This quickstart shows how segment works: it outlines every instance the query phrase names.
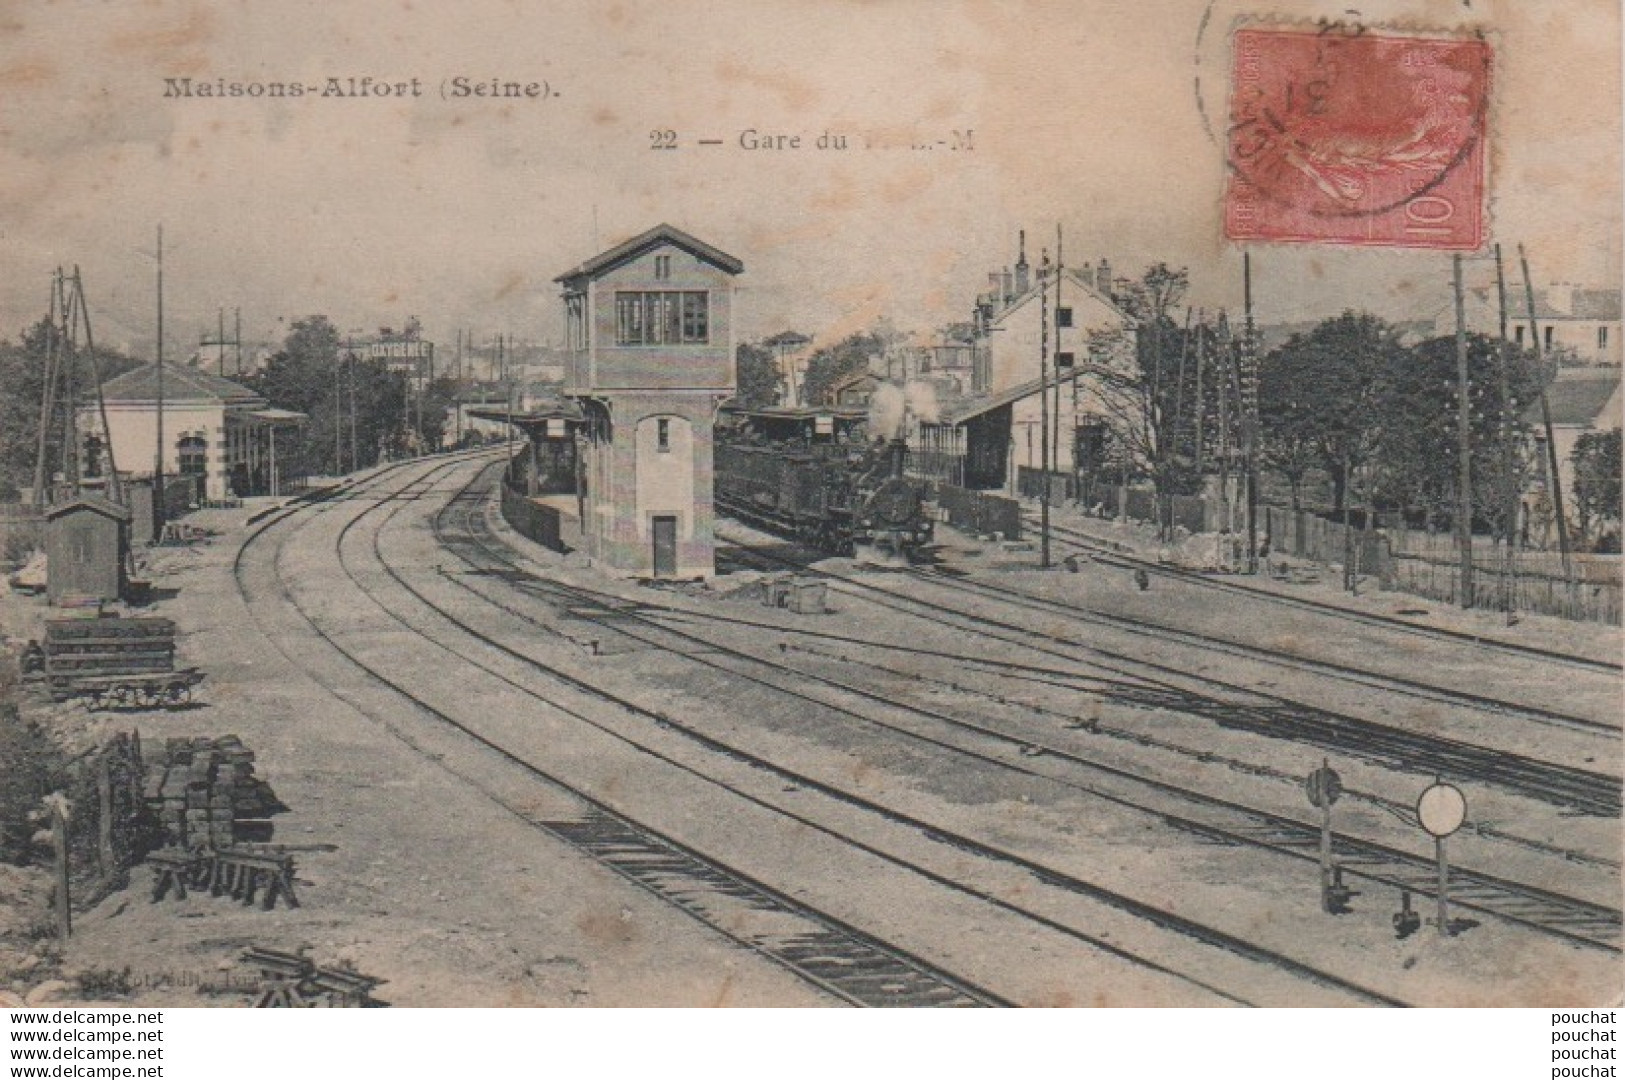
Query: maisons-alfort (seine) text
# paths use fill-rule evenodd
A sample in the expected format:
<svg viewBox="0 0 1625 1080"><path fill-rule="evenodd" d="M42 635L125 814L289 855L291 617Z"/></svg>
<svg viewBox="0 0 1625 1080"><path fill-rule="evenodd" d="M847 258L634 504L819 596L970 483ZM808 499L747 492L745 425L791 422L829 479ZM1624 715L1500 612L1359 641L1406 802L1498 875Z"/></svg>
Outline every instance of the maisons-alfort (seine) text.
<svg viewBox="0 0 1625 1080"><path fill-rule="evenodd" d="M382 79L371 76L331 76L319 81L240 81L219 77L211 80L186 77L164 77L163 97L167 99L192 98L315 98L338 99L367 98L420 98L425 96L425 82L419 77L396 80ZM547 82L534 80L481 79L460 75L440 81L440 97L448 99L482 98L505 99L537 99L553 96Z"/></svg>

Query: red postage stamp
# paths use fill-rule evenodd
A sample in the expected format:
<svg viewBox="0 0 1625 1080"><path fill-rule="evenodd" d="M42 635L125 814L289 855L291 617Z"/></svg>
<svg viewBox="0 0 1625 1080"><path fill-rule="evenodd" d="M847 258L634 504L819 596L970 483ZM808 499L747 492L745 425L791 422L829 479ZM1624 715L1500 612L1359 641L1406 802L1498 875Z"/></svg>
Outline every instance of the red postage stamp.
<svg viewBox="0 0 1625 1080"><path fill-rule="evenodd" d="M1235 64L1226 144L1230 176L1225 205L1226 235L1233 240L1474 250L1485 241L1485 147L1491 51L1485 40L1381 36L1363 33L1242 29L1235 33Z"/></svg>

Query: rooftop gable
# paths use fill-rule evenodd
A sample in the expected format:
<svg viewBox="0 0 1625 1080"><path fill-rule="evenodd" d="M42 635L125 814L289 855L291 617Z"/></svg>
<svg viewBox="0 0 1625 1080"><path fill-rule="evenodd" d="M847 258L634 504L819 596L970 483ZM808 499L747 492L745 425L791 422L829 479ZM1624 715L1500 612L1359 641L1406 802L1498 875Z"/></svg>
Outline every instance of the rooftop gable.
<svg viewBox="0 0 1625 1080"><path fill-rule="evenodd" d="M556 283L568 286L599 276L639 257L654 248L670 244L728 273L737 275L743 271L743 263L738 259L664 222L586 261L554 279Z"/></svg>
<svg viewBox="0 0 1625 1080"><path fill-rule="evenodd" d="M53 520L75 510L86 509L120 521L130 521L132 516L129 508L96 495L83 494L69 501L57 504L47 509L44 516L48 520Z"/></svg>
<svg viewBox="0 0 1625 1080"><path fill-rule="evenodd" d="M263 406L265 398L240 384L195 368L177 366L165 363L163 369L165 402L199 401L233 405ZM106 401L132 403L157 402L157 365L149 363L125 373L103 384L102 395Z"/></svg>

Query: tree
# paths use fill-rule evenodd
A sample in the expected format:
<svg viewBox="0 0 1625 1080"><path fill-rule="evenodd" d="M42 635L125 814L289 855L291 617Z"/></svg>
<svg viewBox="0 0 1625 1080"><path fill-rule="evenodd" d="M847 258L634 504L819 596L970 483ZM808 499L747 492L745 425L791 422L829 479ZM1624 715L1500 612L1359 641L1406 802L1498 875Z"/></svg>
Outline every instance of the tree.
<svg viewBox="0 0 1625 1080"><path fill-rule="evenodd" d="M326 317L318 314L295 322L280 349L257 376L243 380L275 406L305 413L309 418L288 453L290 463L311 472L345 473L352 459L362 468L376 463L382 455L399 456L415 442L415 409L411 409L407 375L391 370L380 360L341 357L340 333ZM431 396L424 403L424 428L444 425Z"/></svg>
<svg viewBox="0 0 1625 1080"><path fill-rule="evenodd" d="M871 358L883 355L887 343L882 329L878 327L874 330L854 333L834 344L815 351L809 361L803 383L802 400L809 405L827 405L830 391L835 383L849 374L868 370Z"/></svg>
<svg viewBox="0 0 1625 1080"><path fill-rule="evenodd" d="M0 502L16 499L20 488L32 485L38 450L38 427L45 377L48 337L52 329L48 320L44 319L25 330L19 343L0 342ZM105 381L141 365L139 361L114 350L97 347L94 367L85 349L80 351L76 379L81 404L95 401L94 380L96 372ZM61 461L62 424L54 422L49 433L48 462ZM116 464L124 471L139 470L141 464L121 461Z"/></svg>
<svg viewBox="0 0 1625 1080"><path fill-rule="evenodd" d="M1459 482L1459 363L1455 336L1449 335L1421 342L1396 359L1385 383L1380 409L1382 425L1379 480L1387 501L1422 510L1430 524L1456 520ZM1498 536L1506 536L1512 523L1506 519L1510 491L1522 489L1527 426L1521 418L1527 404L1536 398L1541 380L1532 352L1506 346L1498 339L1472 333L1467 337L1471 495L1475 516L1489 522ZM1501 391L1503 362L1511 400L1504 400Z"/></svg>
<svg viewBox="0 0 1625 1080"><path fill-rule="evenodd" d="M1124 332L1091 335L1092 374L1097 381L1101 403L1107 413L1113 439L1133 467L1150 478L1158 497L1195 493L1201 486L1196 466L1195 425L1191 419L1201 407L1196 392L1195 348L1214 349L1213 335L1203 328L1187 330L1176 324L1171 314L1189 287L1189 271L1159 262L1147 268L1139 279L1120 281L1113 297L1137 323L1128 365L1115 361L1129 349Z"/></svg>
<svg viewBox="0 0 1625 1080"><path fill-rule="evenodd" d="M776 357L771 350L761 345L741 342L736 351L736 376L738 397L746 407L757 408L774 404L778 398L780 379Z"/></svg>
<svg viewBox="0 0 1625 1080"><path fill-rule="evenodd" d="M1622 473L1621 465L1622 447L1622 430L1617 427L1603 432L1593 431L1582 434L1571 453L1575 489L1573 495L1577 511L1577 526L1581 536L1595 539L1606 535L1608 525L1613 524L1616 534L1621 521Z"/></svg>
<svg viewBox="0 0 1625 1080"><path fill-rule="evenodd" d="M1265 458L1299 463L1310 451L1332 480L1334 512L1344 511L1352 476L1372 459L1382 428L1381 407L1388 378L1400 366L1406 354L1395 329L1373 315L1349 311L1321 323L1308 333L1296 335L1261 360L1259 404Z"/></svg>

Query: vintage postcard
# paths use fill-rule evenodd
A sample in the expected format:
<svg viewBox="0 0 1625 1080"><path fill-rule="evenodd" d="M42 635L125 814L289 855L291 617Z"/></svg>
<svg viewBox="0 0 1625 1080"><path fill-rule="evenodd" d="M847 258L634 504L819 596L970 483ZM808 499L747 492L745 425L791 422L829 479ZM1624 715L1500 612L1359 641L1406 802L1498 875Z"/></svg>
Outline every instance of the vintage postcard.
<svg viewBox="0 0 1625 1080"><path fill-rule="evenodd" d="M1608 1L1266 0L571 0L69 3L0 3L0 1000L11 1006L1534 1006L1583 1010L1617 1003L1622 983L1621 10Z"/></svg>

